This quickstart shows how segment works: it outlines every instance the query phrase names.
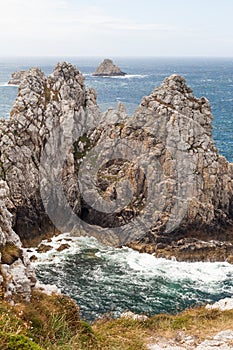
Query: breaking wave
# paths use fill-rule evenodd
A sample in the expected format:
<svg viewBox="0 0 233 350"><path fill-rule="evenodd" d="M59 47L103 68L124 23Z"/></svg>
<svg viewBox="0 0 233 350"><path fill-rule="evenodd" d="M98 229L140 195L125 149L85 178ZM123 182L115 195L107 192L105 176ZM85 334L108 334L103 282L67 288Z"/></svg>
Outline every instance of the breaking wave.
<svg viewBox="0 0 233 350"><path fill-rule="evenodd" d="M111 312L113 316L118 316L125 310L151 315L163 312L173 313L182 310L187 307L216 301L222 298L233 296L233 265L224 262L220 263L200 262L191 263L157 258L151 255L137 252L126 247L121 248L106 247L93 238L81 237L71 237L68 233L53 238L50 242L46 241L42 243L52 246L51 250L45 253L38 253L36 249L30 249L30 255L38 257L35 266L38 278L44 283L54 283L65 293L76 300L81 310L83 317L89 321L99 317L106 313ZM68 243L68 248L61 252L56 251L60 246Z"/></svg>

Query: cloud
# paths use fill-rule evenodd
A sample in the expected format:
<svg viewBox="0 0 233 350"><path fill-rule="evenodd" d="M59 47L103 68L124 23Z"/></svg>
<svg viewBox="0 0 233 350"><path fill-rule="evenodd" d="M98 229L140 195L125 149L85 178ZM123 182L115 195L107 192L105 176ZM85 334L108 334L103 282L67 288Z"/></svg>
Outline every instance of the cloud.
<svg viewBox="0 0 233 350"><path fill-rule="evenodd" d="M169 26L164 26L166 25L147 23L149 24L139 23L130 23L130 21L126 21L128 22L123 22L113 23L110 26L114 29L129 31L143 31L141 32L150 31L148 32L154 31L158 32L165 31L173 31L174 29L173 27Z"/></svg>
<svg viewBox="0 0 233 350"><path fill-rule="evenodd" d="M167 31L173 29L160 24L150 23L135 23L132 19L126 18L118 18L107 14L96 6L73 6L71 2L64 0L0 0L0 26L1 36L17 37L21 36L26 38L34 36L43 38L44 37L53 39L55 35L62 37L80 33L84 36L90 32L118 31L136 32L141 31Z"/></svg>
<svg viewBox="0 0 233 350"><path fill-rule="evenodd" d="M225 52L232 52L231 37L232 30L227 30L220 26L216 26L216 22L206 21L204 14L199 15L198 8L192 14L187 7L180 8L179 16L174 16L174 10L167 11L166 6L150 0L151 5L146 7L144 12L143 5L133 7L127 2L125 11L121 11L123 0L117 0L121 2L103 0L93 5L94 0L36 0L0 0L0 44L2 55L75 55L80 52L84 55L103 55L107 54L114 55L138 55L143 51L145 55L157 55L157 48L160 47L161 54L167 55L170 51L172 55L199 51L203 54L209 46L215 47L214 42L219 37L223 38L221 47L228 38L230 47ZM106 4L102 8L99 3Z"/></svg>

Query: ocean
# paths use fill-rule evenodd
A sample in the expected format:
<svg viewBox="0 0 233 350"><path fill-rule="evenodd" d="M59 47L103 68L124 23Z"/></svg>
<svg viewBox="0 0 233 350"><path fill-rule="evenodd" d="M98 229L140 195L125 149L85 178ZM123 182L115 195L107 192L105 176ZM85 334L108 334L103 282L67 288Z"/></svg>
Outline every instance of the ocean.
<svg viewBox="0 0 233 350"><path fill-rule="evenodd" d="M118 249L104 246L92 238L72 238L69 249L59 253L55 248L59 244L58 240L66 242L66 237L54 238L51 244L54 248L50 252L38 254L36 250L32 252L39 257L35 265L37 276L43 283L55 283L62 291L75 299L79 305L83 318L90 321L108 312L117 317L122 312L126 310L150 315L163 312L176 312L188 307L218 300L224 297L233 296L233 265L226 263L187 263L157 259L150 255L136 252L128 248ZM6 85L12 72L23 69L28 69L33 66L38 66L47 74L51 73L56 62L65 60L76 65L85 76L87 87L93 86L98 94L98 103L103 111L111 107L115 108L118 102L123 102L127 108L128 114L132 115L143 96L150 94L156 86L160 85L164 78L172 74L178 74L183 75L197 97L206 96L210 101L214 117L213 122L213 136L220 153L226 157L229 161L233 161L233 59L181 58L114 58L115 63L128 74L123 77L93 77L91 74L102 60L100 58L0 58L0 117L8 118L13 103L17 95L17 87Z"/></svg>

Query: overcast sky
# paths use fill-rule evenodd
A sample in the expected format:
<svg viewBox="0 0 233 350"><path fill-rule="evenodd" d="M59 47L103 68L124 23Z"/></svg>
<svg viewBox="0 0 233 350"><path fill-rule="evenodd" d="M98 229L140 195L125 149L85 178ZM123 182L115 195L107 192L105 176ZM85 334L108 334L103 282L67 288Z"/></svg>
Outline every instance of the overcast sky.
<svg viewBox="0 0 233 350"><path fill-rule="evenodd" d="M0 56L172 56L218 56L233 57L233 0L0 0Z"/></svg>

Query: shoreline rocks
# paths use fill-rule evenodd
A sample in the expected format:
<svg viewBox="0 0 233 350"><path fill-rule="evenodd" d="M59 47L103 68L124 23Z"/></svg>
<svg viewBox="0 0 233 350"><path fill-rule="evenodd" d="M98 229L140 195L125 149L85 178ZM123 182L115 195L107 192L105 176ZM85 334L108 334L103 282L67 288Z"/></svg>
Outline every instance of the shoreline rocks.
<svg viewBox="0 0 233 350"><path fill-rule="evenodd" d="M196 238L169 239L166 244L165 237L160 237L155 238L153 237L151 241L146 241L144 238L140 241L133 242L128 244L128 248L129 247L142 253L146 253L153 254L157 258L175 259L178 261L187 261L191 262L206 261L214 262L218 261L227 262L233 264L233 246L232 242L225 241L205 240L200 240ZM163 243L159 243L162 239Z"/></svg>
<svg viewBox="0 0 233 350"><path fill-rule="evenodd" d="M108 59L104 59L104 61L98 66L93 74L93 76L124 76L127 74L123 72L122 72L120 68L114 64L112 60Z"/></svg>

